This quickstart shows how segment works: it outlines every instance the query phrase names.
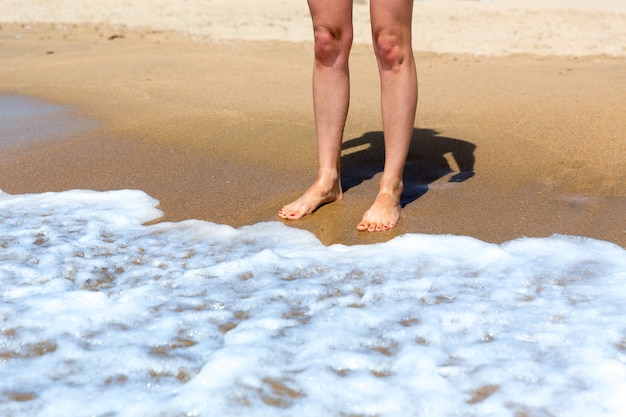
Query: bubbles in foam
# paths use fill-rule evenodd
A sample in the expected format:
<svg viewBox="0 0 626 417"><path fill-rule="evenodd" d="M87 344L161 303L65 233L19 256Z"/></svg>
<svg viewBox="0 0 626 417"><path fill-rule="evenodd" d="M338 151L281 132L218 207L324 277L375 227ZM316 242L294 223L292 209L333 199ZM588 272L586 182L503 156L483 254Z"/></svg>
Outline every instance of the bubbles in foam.
<svg viewBox="0 0 626 417"><path fill-rule="evenodd" d="M324 247L312 234L277 223L263 223L237 229L201 221L141 225L160 216L156 201L138 190L105 192L79 191L13 196L0 193L0 408L4 415L114 415L118 416L203 415L282 415L477 416L500 415L618 416L626 407L626 313L622 307L626 286L626 251L616 245L595 240L562 236L540 239L520 239L498 246L467 237L406 235L381 245Z"/></svg>

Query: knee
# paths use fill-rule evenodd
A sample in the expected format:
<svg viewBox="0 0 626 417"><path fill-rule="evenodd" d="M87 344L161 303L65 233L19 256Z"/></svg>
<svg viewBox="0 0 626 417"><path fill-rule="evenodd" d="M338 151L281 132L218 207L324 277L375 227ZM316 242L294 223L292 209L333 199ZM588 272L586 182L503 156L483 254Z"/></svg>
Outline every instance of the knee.
<svg viewBox="0 0 626 417"><path fill-rule="evenodd" d="M352 40L352 34L345 30L333 29L323 26L316 26L314 29L315 57L317 62L325 66L331 66L337 62L340 57L347 57L351 48Z"/></svg>
<svg viewBox="0 0 626 417"><path fill-rule="evenodd" d="M406 60L408 55L410 55L410 40L396 33L388 32L379 32L374 37L374 48L376 56L381 68L386 69L397 69Z"/></svg>

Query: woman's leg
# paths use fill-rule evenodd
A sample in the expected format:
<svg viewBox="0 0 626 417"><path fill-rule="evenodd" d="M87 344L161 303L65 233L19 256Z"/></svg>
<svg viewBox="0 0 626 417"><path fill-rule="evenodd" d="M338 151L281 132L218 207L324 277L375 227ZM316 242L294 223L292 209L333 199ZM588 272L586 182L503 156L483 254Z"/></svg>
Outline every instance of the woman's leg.
<svg viewBox="0 0 626 417"><path fill-rule="evenodd" d="M412 48L411 29L413 0L371 0L370 7L373 43L379 69L381 88L381 106L385 146L385 165L378 194L373 204L363 217L356 229L362 231L377 231L386 230L395 226L400 218L400 199L403 189L403 173L414 126L417 102L417 78Z"/></svg>
<svg viewBox="0 0 626 417"><path fill-rule="evenodd" d="M313 73L313 98L318 154L318 172L316 181L299 199L283 207L279 212L280 218L298 220L324 204L343 198L340 178L340 163L342 138L349 105L349 79L348 60L353 38L352 21L352 0L307 0L313 23L315 46L315 59Z"/></svg>

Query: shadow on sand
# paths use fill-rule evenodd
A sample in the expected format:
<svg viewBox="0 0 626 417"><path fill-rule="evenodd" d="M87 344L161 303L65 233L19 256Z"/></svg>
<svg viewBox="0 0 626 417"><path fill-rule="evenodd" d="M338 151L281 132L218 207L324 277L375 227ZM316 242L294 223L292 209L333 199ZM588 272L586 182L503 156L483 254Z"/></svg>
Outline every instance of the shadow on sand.
<svg viewBox="0 0 626 417"><path fill-rule="evenodd" d="M450 177L449 182L462 182L474 176L474 155L475 145L462 140L440 136L437 131L430 129L414 129L404 174L404 190L401 200L402 207L416 200L427 192L431 183L451 173L456 172ZM383 132L367 132L363 136L345 141L342 146L341 170L342 174L341 180L344 192L383 171L384 159L384 139Z"/></svg>

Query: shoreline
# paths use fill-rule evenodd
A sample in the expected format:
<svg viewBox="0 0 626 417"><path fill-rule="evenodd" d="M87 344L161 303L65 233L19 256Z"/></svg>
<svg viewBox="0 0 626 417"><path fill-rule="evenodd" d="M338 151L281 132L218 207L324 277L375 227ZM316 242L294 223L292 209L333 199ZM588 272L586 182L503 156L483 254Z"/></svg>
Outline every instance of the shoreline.
<svg viewBox="0 0 626 417"><path fill-rule="evenodd" d="M14 194L81 188L100 190L126 188L141 189L160 201L167 222L193 218L237 226L277 219L276 210L305 190L315 173L315 148L310 95L310 44L269 41L196 42L179 33L128 30L84 23L61 31L48 24L31 24L30 33L18 38L20 24L2 24L0 53L7 64L0 68L1 94L25 95L74 107L77 115L100 123L86 132L9 151L0 156L0 190ZM404 233L458 234L498 243L524 236L540 237L563 233L607 240L626 248L626 173L620 168L626 155L622 99L626 94L623 78L624 57L593 56L577 57L519 55L494 57L416 52L421 93L413 148L407 165L410 193L399 227L389 233L361 234L353 229L375 196L381 152L377 75L370 47L355 44L352 59L352 101L344 142L344 183L351 183L343 202L324 206L310 217L287 224L314 232L323 243L356 244L382 242ZM457 183L452 179L468 160L473 160L475 175Z"/></svg>

